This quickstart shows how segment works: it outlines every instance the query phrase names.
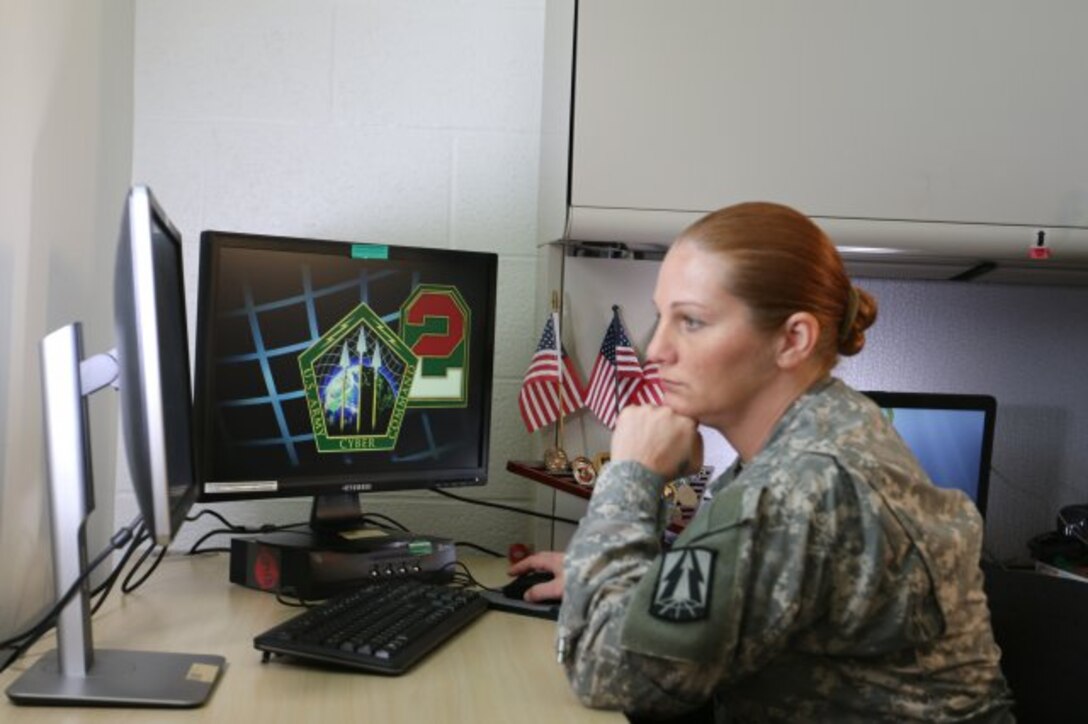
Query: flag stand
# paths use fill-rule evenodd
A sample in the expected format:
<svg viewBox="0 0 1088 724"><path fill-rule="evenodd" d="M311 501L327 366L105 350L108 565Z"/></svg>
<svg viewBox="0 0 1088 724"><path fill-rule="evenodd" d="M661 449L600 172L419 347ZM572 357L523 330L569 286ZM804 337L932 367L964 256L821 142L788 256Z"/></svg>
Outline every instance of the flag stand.
<svg viewBox="0 0 1088 724"><path fill-rule="evenodd" d="M563 430L563 402L564 388L563 381L564 367L562 357L562 341L559 312L560 308L558 292L553 291L551 301L552 312L555 316L556 359L558 368L558 375L556 381L560 412L555 425L555 442L554 446L545 450L544 455L545 469L551 473L564 472L569 470L570 465L568 457L562 446Z"/></svg>

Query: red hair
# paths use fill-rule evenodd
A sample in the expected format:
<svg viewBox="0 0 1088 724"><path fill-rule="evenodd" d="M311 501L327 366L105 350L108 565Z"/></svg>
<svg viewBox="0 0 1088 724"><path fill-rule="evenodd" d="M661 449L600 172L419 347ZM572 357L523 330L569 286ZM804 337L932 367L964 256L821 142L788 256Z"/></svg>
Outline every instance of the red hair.
<svg viewBox="0 0 1088 724"><path fill-rule="evenodd" d="M778 331L790 315L797 312L810 312L820 323L820 335L816 345L816 354L828 371L837 363L840 354L848 356L858 353L865 345L865 330L876 321L877 303L870 294L852 285L837 250L823 231L806 216L788 206L766 202L748 202L727 207L706 215L682 232L676 243L692 243L707 251L723 255L729 261L730 273L723 282L728 290L748 305L756 328L768 332Z"/></svg>

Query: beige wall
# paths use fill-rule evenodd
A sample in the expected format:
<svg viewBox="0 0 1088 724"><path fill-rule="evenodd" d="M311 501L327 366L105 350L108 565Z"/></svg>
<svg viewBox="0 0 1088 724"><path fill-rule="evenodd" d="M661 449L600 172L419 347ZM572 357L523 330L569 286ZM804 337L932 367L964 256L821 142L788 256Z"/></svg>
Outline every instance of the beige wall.
<svg viewBox="0 0 1088 724"><path fill-rule="evenodd" d="M37 344L46 332L73 321L83 321L85 354L93 354L112 346L111 295L113 250L120 210L131 167L131 86L132 0L0 0L0 317L0 582L0 636L19 629L52 598L49 525L42 444ZM90 403L97 511L89 523L92 555L103 547L113 527L114 456L116 442L116 403L110 392L97 395Z"/></svg>

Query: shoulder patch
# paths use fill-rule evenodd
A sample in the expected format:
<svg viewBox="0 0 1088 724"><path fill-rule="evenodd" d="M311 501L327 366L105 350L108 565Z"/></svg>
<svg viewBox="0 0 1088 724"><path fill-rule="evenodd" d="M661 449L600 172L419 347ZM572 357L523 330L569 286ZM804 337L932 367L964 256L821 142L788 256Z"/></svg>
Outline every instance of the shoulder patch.
<svg viewBox="0 0 1088 724"><path fill-rule="evenodd" d="M682 547L673 549L664 554L651 601L649 613L655 618L676 623L686 623L705 619L710 609L713 573L716 553L713 549L700 547Z"/></svg>

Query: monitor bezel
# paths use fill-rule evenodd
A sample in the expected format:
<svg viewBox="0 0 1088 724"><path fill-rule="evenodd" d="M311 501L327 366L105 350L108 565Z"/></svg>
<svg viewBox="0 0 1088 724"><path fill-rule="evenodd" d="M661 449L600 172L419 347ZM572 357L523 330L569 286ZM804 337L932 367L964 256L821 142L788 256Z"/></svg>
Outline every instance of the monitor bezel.
<svg viewBox="0 0 1088 724"><path fill-rule="evenodd" d="M997 401L994 396L983 394L917 392L862 391L883 410L893 408L909 409L962 410L984 412L983 445L981 453L978 487L974 501L981 516L985 519L988 500L996 420Z"/></svg>
<svg viewBox="0 0 1088 724"><path fill-rule="evenodd" d="M493 413L493 382L497 293L498 254L490 252L421 246L375 244L364 242L254 233L212 229L201 233L196 331L194 416L194 438L197 442L197 502L205 503L366 493L392 493L440 488L487 485L490 466L490 431ZM477 361L483 381L481 396L480 465L473 467L449 467L428 471L412 471L410 480L401 472L330 475L318 477L303 475L273 479L245 479L231 480L211 479L207 452L211 420L207 397L209 357L207 327L213 304L212 296L218 276L216 251L226 247L333 254L350 259L350 247L359 245L383 247L400 261L419 256L430 260L446 258L453 264L470 258L483 265L487 283L486 302L489 312L483 328L484 339L490 351ZM225 484L235 489L210 491L208 485Z"/></svg>
<svg viewBox="0 0 1088 724"><path fill-rule="evenodd" d="M181 234L163 210L149 187L135 184L126 198L117 253L114 287L114 319L120 381L121 410L126 456L133 491L150 535L160 545L166 545L174 538L196 498L198 485L191 406L192 400L191 372ZM159 308L163 300L156 268L153 229L156 225L163 231L175 258L179 296L180 329L168 330L160 328ZM184 385L184 398L190 405L188 420L167 409L168 399L161 361L163 334L177 334L177 352L184 355L185 377L169 381L172 386ZM182 435L171 434L167 427L186 424ZM177 468L182 455L188 467L187 474ZM182 449L171 449L178 439L186 441ZM178 474L188 477L178 484ZM179 494L172 500L175 489Z"/></svg>

